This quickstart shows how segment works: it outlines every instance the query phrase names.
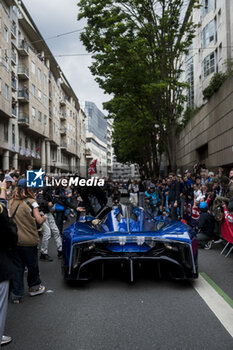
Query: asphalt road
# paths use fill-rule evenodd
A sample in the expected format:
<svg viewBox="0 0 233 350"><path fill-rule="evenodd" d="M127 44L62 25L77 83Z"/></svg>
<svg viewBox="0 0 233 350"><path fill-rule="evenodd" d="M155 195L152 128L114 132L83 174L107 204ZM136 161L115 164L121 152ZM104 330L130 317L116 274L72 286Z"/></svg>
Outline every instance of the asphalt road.
<svg viewBox="0 0 233 350"><path fill-rule="evenodd" d="M50 253L55 260L51 262L40 262L41 277L46 287L47 293L34 297L27 296L26 288L23 302L18 305L9 304L7 321L5 333L13 337L13 342L4 348L11 350L45 350L49 349L64 350L132 350L143 350L160 349L164 350L207 349L233 349L233 339L196 291L191 283L182 283L163 280L139 279L133 284L129 284L122 276L116 276L103 281L97 279L83 285L68 285L63 280L60 267L60 262L56 257L56 250L52 239L50 245ZM200 251L200 257L199 261L200 271L206 272L229 296L233 298L233 254L227 259L220 255L220 246L208 251Z"/></svg>

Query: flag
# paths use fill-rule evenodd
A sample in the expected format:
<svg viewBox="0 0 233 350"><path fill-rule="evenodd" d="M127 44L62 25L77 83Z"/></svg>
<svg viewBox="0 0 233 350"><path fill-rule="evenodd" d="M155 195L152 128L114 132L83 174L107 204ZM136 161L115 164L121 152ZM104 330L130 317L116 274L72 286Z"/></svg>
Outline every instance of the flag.
<svg viewBox="0 0 233 350"><path fill-rule="evenodd" d="M89 166L88 173L90 175L95 174L97 171L96 165L97 161L97 159L96 159L92 161Z"/></svg>

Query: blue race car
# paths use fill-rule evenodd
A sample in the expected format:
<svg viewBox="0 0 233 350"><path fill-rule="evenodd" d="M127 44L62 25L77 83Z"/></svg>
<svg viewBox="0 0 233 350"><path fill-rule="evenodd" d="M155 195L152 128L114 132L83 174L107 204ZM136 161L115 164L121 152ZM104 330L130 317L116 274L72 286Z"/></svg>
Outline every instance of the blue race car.
<svg viewBox="0 0 233 350"><path fill-rule="evenodd" d="M154 218L142 208L122 205L120 205L111 208L106 206L107 200L102 190L98 187L84 187L78 189L85 205L88 214L82 217L76 222L63 231L63 270L66 280L88 280L93 272L99 270L103 279L106 269L110 266L116 265L126 271L132 283L137 272L142 270L151 272L159 277L166 276L176 279L194 279L198 277L198 267L197 263L198 255L198 248L196 234L190 226L178 221L173 221L165 217L158 216Z"/></svg>

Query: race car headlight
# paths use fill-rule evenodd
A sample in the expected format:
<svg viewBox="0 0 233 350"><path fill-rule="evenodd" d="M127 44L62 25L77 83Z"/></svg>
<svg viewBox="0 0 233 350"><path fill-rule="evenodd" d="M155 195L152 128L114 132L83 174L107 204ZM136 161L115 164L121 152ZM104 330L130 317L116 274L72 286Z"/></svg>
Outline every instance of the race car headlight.
<svg viewBox="0 0 233 350"><path fill-rule="evenodd" d="M125 246L126 241L126 237L122 236L124 237L119 237L119 244L123 246L124 244Z"/></svg>
<svg viewBox="0 0 233 350"><path fill-rule="evenodd" d="M137 239L137 243L140 247L141 246L143 245L145 241L145 237L141 236L138 236Z"/></svg>
<svg viewBox="0 0 233 350"><path fill-rule="evenodd" d="M168 243L164 243L164 244L166 248L166 249L171 250L173 249L172 245Z"/></svg>

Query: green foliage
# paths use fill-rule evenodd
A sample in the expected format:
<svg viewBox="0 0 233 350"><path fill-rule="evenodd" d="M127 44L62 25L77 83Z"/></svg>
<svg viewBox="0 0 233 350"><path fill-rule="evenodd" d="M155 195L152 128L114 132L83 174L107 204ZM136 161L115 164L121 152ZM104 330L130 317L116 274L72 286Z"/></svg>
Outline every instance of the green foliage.
<svg viewBox="0 0 233 350"><path fill-rule="evenodd" d="M193 109L189 107L187 107L183 114L183 116L181 122L177 124L177 128L176 131L178 135L182 130L195 115L201 110L202 106L201 106Z"/></svg>
<svg viewBox="0 0 233 350"><path fill-rule="evenodd" d="M153 1L143 0L80 0L78 4L80 10L78 20L85 18L87 22L85 30L81 35L81 39L87 50L93 54L93 62L90 68L100 87L107 93L111 95L111 100L103 105L109 111L109 117L114 118L114 142L115 152L118 160L125 161L149 162L153 159L158 159L159 150L164 149L167 153L172 165L175 166L174 159L174 128L180 116L185 97L182 93L182 88L186 85L179 82L181 72L179 63L182 55L186 53L192 41L196 27L189 19L192 8L198 4L199 0L190 0L184 22L180 20L183 13L183 0L157 0ZM155 138L158 133L161 146L156 144ZM159 125L159 131L155 126Z"/></svg>
<svg viewBox="0 0 233 350"><path fill-rule="evenodd" d="M211 79L209 85L203 90L203 94L204 98L209 100L213 95L213 94L217 92L226 79L227 79L228 75L223 73L215 73Z"/></svg>

